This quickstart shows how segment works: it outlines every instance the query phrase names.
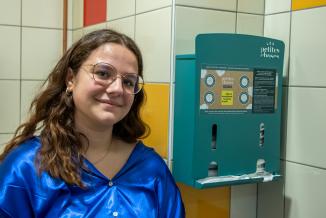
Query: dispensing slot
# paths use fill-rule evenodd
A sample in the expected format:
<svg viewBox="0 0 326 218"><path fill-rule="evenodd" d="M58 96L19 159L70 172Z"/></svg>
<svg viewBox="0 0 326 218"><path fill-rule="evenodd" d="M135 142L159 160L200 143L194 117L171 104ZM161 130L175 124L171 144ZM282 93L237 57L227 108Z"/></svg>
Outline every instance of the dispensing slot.
<svg viewBox="0 0 326 218"><path fill-rule="evenodd" d="M264 141L265 131L264 123L260 123L259 130L259 146L262 147L263 147L264 143L265 139Z"/></svg>
<svg viewBox="0 0 326 218"><path fill-rule="evenodd" d="M208 177L213 177L218 175L218 166L216 162L214 161L213 161L209 164L208 171Z"/></svg>
<svg viewBox="0 0 326 218"><path fill-rule="evenodd" d="M212 133L211 148L212 150L216 150L217 144L217 126L218 125L214 124L212 126Z"/></svg>

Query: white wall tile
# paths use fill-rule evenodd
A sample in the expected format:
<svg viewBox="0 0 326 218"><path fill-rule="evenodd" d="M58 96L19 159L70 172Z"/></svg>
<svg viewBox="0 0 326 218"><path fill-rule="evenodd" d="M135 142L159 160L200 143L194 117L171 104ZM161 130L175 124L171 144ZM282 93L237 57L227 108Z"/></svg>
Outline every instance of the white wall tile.
<svg viewBox="0 0 326 218"><path fill-rule="evenodd" d="M251 218L256 217L257 189L257 184L245 184L247 185L243 185L233 186L231 188L231 194L230 213L230 218Z"/></svg>
<svg viewBox="0 0 326 218"><path fill-rule="evenodd" d="M325 201L326 191L325 187L326 181L326 170L315 168L294 163L286 162L285 201L285 218L325 218Z"/></svg>
<svg viewBox="0 0 326 218"><path fill-rule="evenodd" d="M285 183L284 179L284 162L281 162L281 175L283 175L281 178L275 181L262 183L258 183L257 198L257 218L283 218L284 208L284 183Z"/></svg>
<svg viewBox="0 0 326 218"><path fill-rule="evenodd" d="M72 30L68 30L67 33L67 49L70 48L73 42L73 31Z"/></svg>
<svg viewBox="0 0 326 218"><path fill-rule="evenodd" d="M19 80L0 80L0 100L1 104L0 109L0 133L13 133L16 129L18 127L19 121L19 113L20 109L19 106L20 100L20 95Z"/></svg>
<svg viewBox="0 0 326 218"><path fill-rule="evenodd" d="M150 0L136 0L136 13L141 13L147 11L153 10L168 6L172 5L172 0L154 0L156 1Z"/></svg>
<svg viewBox="0 0 326 218"><path fill-rule="evenodd" d="M259 14L264 14L264 4L265 0L238 0L238 7L237 11L239 12L243 12Z"/></svg>
<svg viewBox="0 0 326 218"><path fill-rule="evenodd" d="M214 9L218 9L227 10L236 11L236 8L237 0L217 0L219 1L213 0L200 0L202 1L194 0L176 0L176 4L179 5L184 5L198 7L209 8Z"/></svg>
<svg viewBox="0 0 326 218"><path fill-rule="evenodd" d="M13 136L13 134L4 134L0 133L0 147L5 144L9 142L9 141Z"/></svg>
<svg viewBox="0 0 326 218"><path fill-rule="evenodd" d="M25 26L41 27L56 28L62 28L63 26L63 1L43 0L30 0L26 1L22 1L22 25Z"/></svg>
<svg viewBox="0 0 326 218"><path fill-rule="evenodd" d="M24 122L28 115L28 114L32 100L33 100L38 92L39 92L44 81L22 81L21 88L21 121Z"/></svg>
<svg viewBox="0 0 326 218"><path fill-rule="evenodd" d="M71 0L69 1L73 1L72 6L72 14L69 16L72 20L72 25L71 29L72 27L75 31L75 29L82 28L83 26L83 19L84 1L78 0Z"/></svg>
<svg viewBox="0 0 326 218"><path fill-rule="evenodd" d="M265 14L277 13L281 12L290 11L291 9L291 0L265 0Z"/></svg>
<svg viewBox="0 0 326 218"><path fill-rule="evenodd" d="M13 137L13 134L1 134L0 132L0 154L2 153L6 143L10 141L9 140Z"/></svg>
<svg viewBox="0 0 326 218"><path fill-rule="evenodd" d="M80 39L83 35L83 29L76 29L78 30L74 30L72 33L72 43L73 43Z"/></svg>
<svg viewBox="0 0 326 218"><path fill-rule="evenodd" d="M1 0L0 3L0 24L19 25L20 25L21 19L21 0Z"/></svg>
<svg viewBox="0 0 326 218"><path fill-rule="evenodd" d="M108 21L124 17L132 15L136 14L135 13L135 9L136 1L134 0L107 0L107 21ZM150 1L153 2L157 2L155 1Z"/></svg>
<svg viewBox="0 0 326 218"><path fill-rule="evenodd" d="M288 160L326 168L326 161L325 157L326 151L325 143L326 103L326 88L313 88L289 87L288 106L287 139L286 148L286 160Z"/></svg>
<svg viewBox="0 0 326 218"><path fill-rule="evenodd" d="M325 71L326 67L325 55L326 47L326 30L325 26L326 12L326 7L317 8L306 10L296 11L292 13L291 38L291 46L290 70L289 79L290 85L324 86L326 86L326 75Z"/></svg>
<svg viewBox="0 0 326 218"><path fill-rule="evenodd" d="M195 37L200 33L216 33L220 32L235 33L236 13L232 12L219 11L177 6L176 9L176 32L175 36L176 44L175 43L176 54L187 54L195 52Z"/></svg>
<svg viewBox="0 0 326 218"><path fill-rule="evenodd" d="M262 36L263 34L264 19L263 15L256 15L250 14L238 13L237 22L237 33L253 35Z"/></svg>
<svg viewBox="0 0 326 218"><path fill-rule="evenodd" d="M278 14L265 16L264 25L264 36L281 40L285 43L284 65L283 72L283 77L286 78L284 81L287 85L288 81L288 75L289 55L289 47L290 27L290 13L281 13L283 14Z"/></svg>
<svg viewBox="0 0 326 218"><path fill-rule="evenodd" d="M135 16L130 16L132 17L128 17L111 21L107 23L107 28L111 28L115 30L123 33L132 38L134 38L135 30Z"/></svg>
<svg viewBox="0 0 326 218"><path fill-rule="evenodd" d="M144 60L144 80L147 82L170 82L170 66L171 44L171 7L170 7L150 12L141 14L136 16L136 28L135 39L142 52Z"/></svg>
<svg viewBox="0 0 326 218"><path fill-rule="evenodd" d="M106 23L99 23L99 24L88 26L84 28L83 29L83 35L84 35L93 31L101 29L105 29L106 27Z"/></svg>
<svg viewBox="0 0 326 218"><path fill-rule="evenodd" d="M1 35L0 46L1 50L0 55L0 79L19 79L20 77L20 27L6 26L0 26L0 37Z"/></svg>
<svg viewBox="0 0 326 218"><path fill-rule="evenodd" d="M50 72L56 64L62 54L62 30L45 29L33 28L24 28L23 26L22 33L22 79L45 79Z"/></svg>

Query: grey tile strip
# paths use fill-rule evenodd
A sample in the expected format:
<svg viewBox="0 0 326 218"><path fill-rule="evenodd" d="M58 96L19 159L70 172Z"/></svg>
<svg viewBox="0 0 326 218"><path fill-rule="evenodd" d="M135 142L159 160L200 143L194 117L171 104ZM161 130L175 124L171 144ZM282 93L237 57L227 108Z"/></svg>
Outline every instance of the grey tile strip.
<svg viewBox="0 0 326 218"><path fill-rule="evenodd" d="M167 8L172 7L172 5L169 5L165 6L157 8L142 12L138 13L135 14L138 15L144 14L150 12L156 11Z"/></svg>
<svg viewBox="0 0 326 218"><path fill-rule="evenodd" d="M301 85L283 85L283 87L288 88L309 88L318 89L322 88L322 89L326 88L326 86L315 86Z"/></svg>
<svg viewBox="0 0 326 218"><path fill-rule="evenodd" d="M282 161L295 164L308 167L314 168L322 170L326 170L326 167L322 167L310 164L301 163L299 162L293 161L282 159L281 159Z"/></svg>
<svg viewBox="0 0 326 218"><path fill-rule="evenodd" d="M210 10L214 11L229 12L235 13L236 12L248 14L257 15L265 15L263 14L258 13L246 12L238 11L238 2L237 0L236 6L236 10L234 11L235 10L220 9L212 8L197 6L193 6L180 4L176 4L176 6L183 7L198 9Z"/></svg>

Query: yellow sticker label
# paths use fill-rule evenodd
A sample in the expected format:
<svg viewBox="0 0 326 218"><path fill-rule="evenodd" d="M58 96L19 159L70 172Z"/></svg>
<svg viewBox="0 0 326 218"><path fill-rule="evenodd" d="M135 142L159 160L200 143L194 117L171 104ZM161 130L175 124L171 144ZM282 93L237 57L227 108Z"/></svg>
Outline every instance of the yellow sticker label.
<svg viewBox="0 0 326 218"><path fill-rule="evenodd" d="M233 90L222 90L221 97L221 105L226 106L234 105L233 104Z"/></svg>

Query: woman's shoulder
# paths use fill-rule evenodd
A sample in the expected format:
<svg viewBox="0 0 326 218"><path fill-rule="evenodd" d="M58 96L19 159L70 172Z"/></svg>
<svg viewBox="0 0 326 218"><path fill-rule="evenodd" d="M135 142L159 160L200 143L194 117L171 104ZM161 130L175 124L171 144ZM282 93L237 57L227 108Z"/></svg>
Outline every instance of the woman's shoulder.
<svg viewBox="0 0 326 218"><path fill-rule="evenodd" d="M40 139L37 137L33 137L31 138L26 140L20 144L16 147L11 150L7 155L1 164L5 164L9 162L9 163L16 162L14 163L23 162L33 162L34 164L34 160L37 153L41 146Z"/></svg>
<svg viewBox="0 0 326 218"><path fill-rule="evenodd" d="M142 142L139 142L137 145L136 149L137 149L135 156L137 156L136 160L137 159L141 166L143 166L142 170L149 170L153 172L156 172L156 174L165 174L170 171L169 170L167 165L163 158L151 147L146 145Z"/></svg>
<svg viewBox="0 0 326 218"><path fill-rule="evenodd" d="M5 175L11 174L16 175L18 174L22 176L23 175L27 175L35 172L35 159L37 152L39 149L41 145L40 141L38 137L32 137L17 146L10 151L2 162L0 162L0 175L6 174Z"/></svg>
<svg viewBox="0 0 326 218"><path fill-rule="evenodd" d="M144 143L140 141L137 146L144 160L145 161L149 161L155 163L153 164L162 165L166 165L164 159L156 152L154 148L144 144Z"/></svg>

